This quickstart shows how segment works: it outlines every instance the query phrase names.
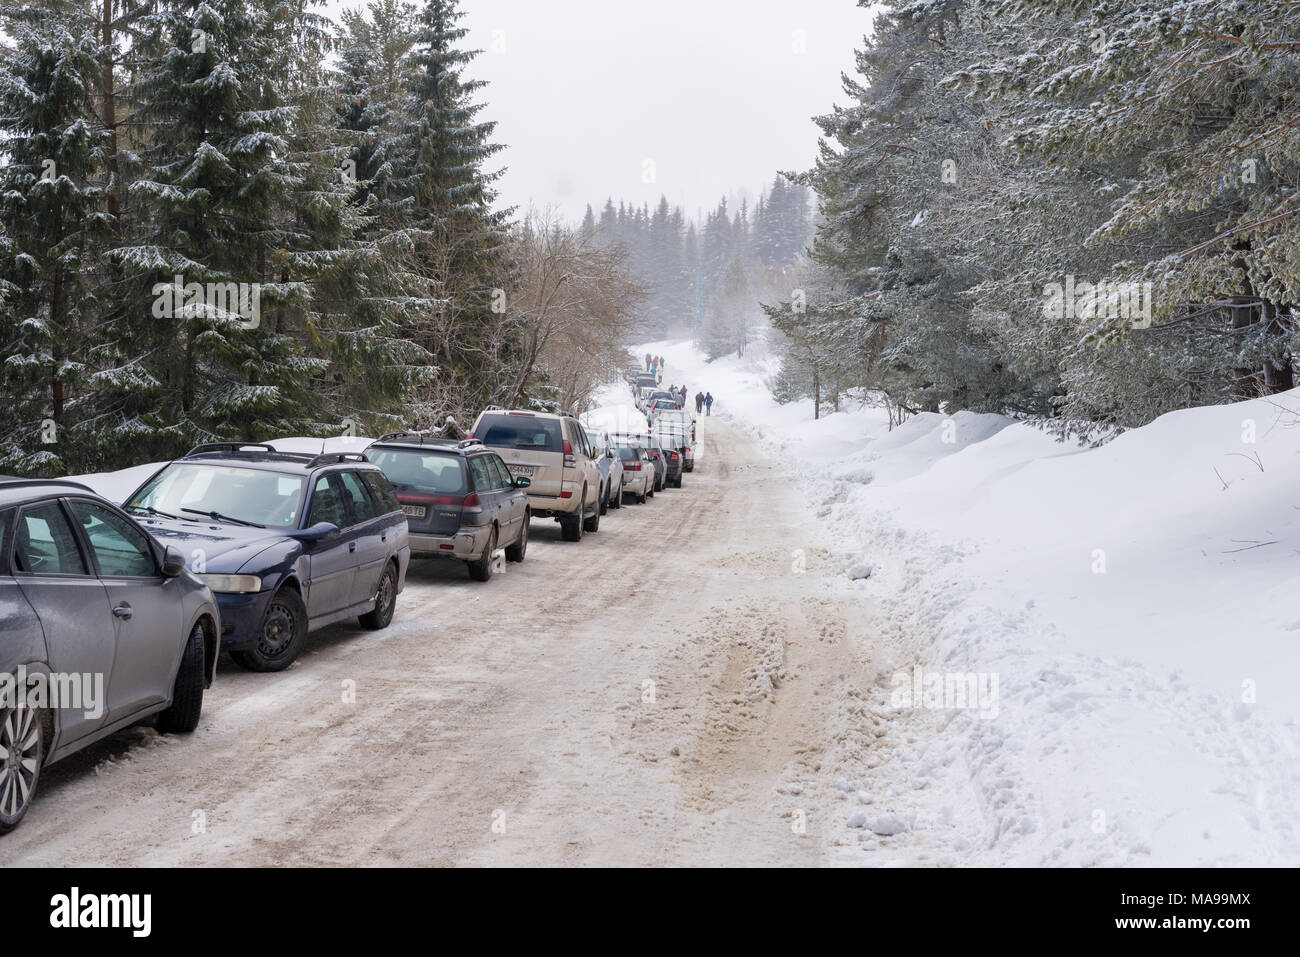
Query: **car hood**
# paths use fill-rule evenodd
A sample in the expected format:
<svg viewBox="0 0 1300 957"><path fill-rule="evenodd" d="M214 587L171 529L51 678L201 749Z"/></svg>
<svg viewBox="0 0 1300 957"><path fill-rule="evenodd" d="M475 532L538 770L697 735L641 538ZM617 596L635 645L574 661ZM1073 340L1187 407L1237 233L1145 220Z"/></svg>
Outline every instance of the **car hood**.
<svg viewBox="0 0 1300 957"><path fill-rule="evenodd" d="M290 541L281 531L217 523L210 520L169 519L136 515L132 516L164 545L174 545L185 555L187 567L198 572L236 573L249 561L267 549L279 543ZM201 561L199 568L194 566Z"/></svg>

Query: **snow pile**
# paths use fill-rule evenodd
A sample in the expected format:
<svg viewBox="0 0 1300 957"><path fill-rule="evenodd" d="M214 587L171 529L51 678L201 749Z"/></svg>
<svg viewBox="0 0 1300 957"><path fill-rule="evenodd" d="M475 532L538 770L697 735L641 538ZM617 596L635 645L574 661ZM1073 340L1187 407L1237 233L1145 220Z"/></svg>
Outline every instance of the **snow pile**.
<svg viewBox="0 0 1300 957"><path fill-rule="evenodd" d="M878 802L866 816L857 801L845 801L841 861L868 863L858 836L882 815L909 822L905 833L881 836L880 845L912 862L1041 865L1300 865L1299 700L1290 689L1300 677L1300 611L1293 602L1300 566L1300 393L1175 413L1093 450L1066 444L1006 417L966 413L918 416L891 431L881 409L852 409L812 422L810 401L778 406L765 388L765 364L731 358L709 364L686 343L653 343L638 349L667 356L667 377L718 397L714 412L751 431L797 471L821 518L844 544L838 563L880 606L873 637L885 641L893 660L870 712L892 714L890 735L856 734L847 716L842 758ZM996 677L996 715L984 714L951 695L955 686Z"/></svg>

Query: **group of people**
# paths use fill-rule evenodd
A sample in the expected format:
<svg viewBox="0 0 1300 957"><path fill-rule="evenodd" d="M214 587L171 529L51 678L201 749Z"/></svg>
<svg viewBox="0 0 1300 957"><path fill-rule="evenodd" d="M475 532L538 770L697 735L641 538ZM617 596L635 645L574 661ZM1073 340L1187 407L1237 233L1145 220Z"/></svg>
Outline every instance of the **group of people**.
<svg viewBox="0 0 1300 957"><path fill-rule="evenodd" d="M666 362L662 356L647 353L644 357L646 370L657 376L658 381L662 381L663 372ZM714 398L711 393L697 393L695 400L697 414L703 412L710 417ZM670 384L667 391L679 397L679 407L685 408L687 400L687 390L684 385L678 388Z"/></svg>

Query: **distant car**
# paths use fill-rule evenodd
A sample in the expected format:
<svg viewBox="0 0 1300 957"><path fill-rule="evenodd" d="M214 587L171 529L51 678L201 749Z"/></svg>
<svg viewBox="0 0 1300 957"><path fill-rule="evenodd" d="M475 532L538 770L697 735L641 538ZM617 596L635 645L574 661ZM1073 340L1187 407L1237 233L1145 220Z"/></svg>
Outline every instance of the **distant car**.
<svg viewBox="0 0 1300 957"><path fill-rule="evenodd" d="M8 691L0 699L0 835L16 828L32 804L43 768L124 727L155 715L159 731L188 733L198 726L205 691L215 678L221 617L211 589L186 569L184 556L174 547L164 547L122 511L85 486L69 481L0 479L0 542L3 546L3 565L0 569L0 671ZM42 687L45 707L37 707Z"/></svg>
<svg viewBox="0 0 1300 957"><path fill-rule="evenodd" d="M564 541L579 542L585 532L596 533L599 528L601 515L600 496L603 479L585 434L577 419L569 413L550 413L521 410L488 410L480 413L469 438L476 438L501 456L511 474L530 478L531 484L527 490L532 518L553 518L560 524Z"/></svg>
<svg viewBox="0 0 1300 957"><path fill-rule="evenodd" d="M610 508L622 508L622 464L610 441L608 433L584 426L588 441L596 455L596 460L604 481L601 497L601 510L603 515Z"/></svg>
<svg viewBox="0 0 1300 957"><path fill-rule="evenodd" d="M530 478L512 476L500 456L476 440L457 441L414 432L385 434L366 449L366 457L383 470L394 489L408 524L412 558L448 558L465 562L471 579L486 582L493 576L495 551L503 547L507 561L522 562L526 554L531 513L526 489L532 484Z"/></svg>
<svg viewBox="0 0 1300 957"><path fill-rule="evenodd" d="M123 508L157 538L182 550L193 573L212 588L221 612L221 644L236 663L255 672L283 671L303 652L309 632L352 617L371 630L386 628L393 619L398 594L403 589L410 556L407 521L385 473L357 453L312 454L276 451L273 445L231 442L202 445L160 469L126 500Z"/></svg>
<svg viewBox="0 0 1300 957"><path fill-rule="evenodd" d="M644 448L653 468L654 477L648 490L649 497L653 497L656 492L662 489L666 465L661 456L659 446L652 434L648 430L644 432L620 432L611 434L611 440L617 445L634 445Z"/></svg>
<svg viewBox="0 0 1300 957"><path fill-rule="evenodd" d="M670 409L664 408L656 411L652 425L656 427L669 424L688 430L691 440L696 439L696 420L694 415L685 409Z"/></svg>
<svg viewBox="0 0 1300 957"><path fill-rule="evenodd" d="M636 387L634 403L639 410L644 411L646 410L653 394L659 391L657 385L639 385Z"/></svg>
<svg viewBox="0 0 1300 957"><path fill-rule="evenodd" d="M668 423L661 418L656 420L652 431L655 435L670 439L674 442L682 460L682 468L684 472L692 472L694 467L694 443L692 437L677 424Z"/></svg>
<svg viewBox="0 0 1300 957"><path fill-rule="evenodd" d="M678 488L682 488L684 467L683 443L681 437L667 432L656 432L653 437L658 444L665 464L664 485Z"/></svg>
<svg viewBox="0 0 1300 957"><path fill-rule="evenodd" d="M664 411L676 411L678 407L675 399L662 397L653 397L647 402L645 411L648 422L653 422L658 413Z"/></svg>
<svg viewBox="0 0 1300 957"><path fill-rule="evenodd" d="M623 468L623 474L621 494L631 495L638 504L646 504L649 495L653 493L653 487L655 479L655 468L645 448L639 444L623 443L614 446Z"/></svg>

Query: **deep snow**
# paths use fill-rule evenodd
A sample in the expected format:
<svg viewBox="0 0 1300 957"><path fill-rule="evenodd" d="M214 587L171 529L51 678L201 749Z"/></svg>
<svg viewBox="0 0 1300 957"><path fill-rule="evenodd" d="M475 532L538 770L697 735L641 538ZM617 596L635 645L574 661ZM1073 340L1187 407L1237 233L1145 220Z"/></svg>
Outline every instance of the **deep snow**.
<svg viewBox="0 0 1300 957"><path fill-rule="evenodd" d="M1061 865L1300 865L1300 842L1293 824L1300 809L1296 681L1300 676L1300 610L1294 601L1300 544L1300 393L1172 414L1096 449L1060 443L1034 427L992 414L919 415L892 430L880 408L851 408L813 422L811 402L777 405L765 385L773 369L761 343L745 357L709 362L687 343L657 341L635 349L667 357L666 381L715 394L714 413L750 429L770 451L795 465L821 519L842 544L837 560L881 604L874 638L886 640L899 688L916 667L960 678L997 676L996 718L971 709L911 707L891 680L878 688L872 710L894 716L892 733L863 747L848 716L839 751L843 801L843 863L899 863Z"/></svg>

